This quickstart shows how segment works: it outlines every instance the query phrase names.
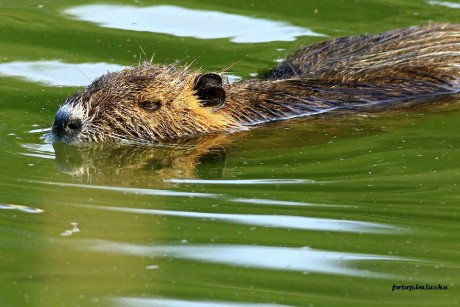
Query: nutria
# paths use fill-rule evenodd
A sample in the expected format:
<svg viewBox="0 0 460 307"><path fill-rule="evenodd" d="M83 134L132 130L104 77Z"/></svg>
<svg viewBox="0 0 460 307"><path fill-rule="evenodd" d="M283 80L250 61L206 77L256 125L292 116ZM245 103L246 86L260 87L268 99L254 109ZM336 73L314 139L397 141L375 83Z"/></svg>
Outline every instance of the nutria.
<svg viewBox="0 0 460 307"><path fill-rule="evenodd" d="M154 143L206 134L240 131L257 124L338 110L342 111L357 110L372 111L411 105L415 102L438 101L447 97L458 97L460 90L460 25L448 24L429 24L384 32L379 34L356 36L335 39L299 49L262 77L228 84L218 73L203 73L178 65L159 65L147 62L135 67L128 67L119 72L106 74L96 80L82 91L68 98L58 111L47 140L75 144L91 142L116 141L139 143Z"/></svg>

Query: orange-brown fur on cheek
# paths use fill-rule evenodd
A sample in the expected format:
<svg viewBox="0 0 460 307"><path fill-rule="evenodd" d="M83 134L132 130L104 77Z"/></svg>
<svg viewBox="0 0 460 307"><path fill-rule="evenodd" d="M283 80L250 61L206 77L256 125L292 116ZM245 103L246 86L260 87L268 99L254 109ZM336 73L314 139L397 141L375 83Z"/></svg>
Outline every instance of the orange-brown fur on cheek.
<svg viewBox="0 0 460 307"><path fill-rule="evenodd" d="M104 89L96 93L92 99L98 101L99 107L103 109L96 121L99 127L94 130L102 132L95 139L104 140L109 138L137 142L155 142L217 132L222 132L234 129L242 129L241 125L229 116L216 114L211 108L204 108L195 94L194 85L198 73L189 73L186 69L173 66L159 66L147 62L136 68L129 68L120 72L111 79L110 77L104 79L102 83L106 83ZM152 111L142 109L138 104L147 100L161 101L161 106L158 110ZM112 84L117 84L116 88L108 89ZM134 81L136 85L129 83Z"/></svg>
<svg viewBox="0 0 460 307"><path fill-rule="evenodd" d="M157 92L162 89L154 88L147 89L147 94L157 97L162 97L163 101L167 101L165 105L157 112L152 114L157 124L156 129L159 135L159 138L164 140L194 136L198 134L207 134L215 132L223 132L231 129L240 128L240 124L235 121L230 117L223 115L217 114L210 108L203 107L195 94L193 87L197 74L194 73L187 76L180 87L176 87L170 86L169 89L160 94ZM162 137L161 134L166 134L166 137ZM170 97L175 97L172 101Z"/></svg>

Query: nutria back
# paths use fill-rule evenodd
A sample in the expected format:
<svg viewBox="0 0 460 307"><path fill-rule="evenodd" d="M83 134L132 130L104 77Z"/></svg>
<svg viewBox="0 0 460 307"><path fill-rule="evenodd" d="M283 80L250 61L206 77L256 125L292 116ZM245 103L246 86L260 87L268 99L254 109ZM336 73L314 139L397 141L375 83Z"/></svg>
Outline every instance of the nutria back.
<svg viewBox="0 0 460 307"><path fill-rule="evenodd" d="M387 31L383 33L339 38L299 49L266 74L266 78L273 79L282 79L296 77L347 82L382 81L378 79L395 77L408 79L427 80L443 78L458 80L459 73L460 41L459 35L460 25L452 24L431 24L424 26L419 26Z"/></svg>
<svg viewBox="0 0 460 307"><path fill-rule="evenodd" d="M230 84L218 74L197 72L178 65L160 65L146 62L136 67L128 67L121 71L104 75L80 92L68 98L58 111L47 140L75 144L110 141L137 143L154 143L206 134L212 134L239 131L261 123L340 110L345 111L361 110L372 111L410 106L420 102L433 102L442 99L460 97L460 25L442 24L430 24L376 34L339 38L299 49L263 77Z"/></svg>

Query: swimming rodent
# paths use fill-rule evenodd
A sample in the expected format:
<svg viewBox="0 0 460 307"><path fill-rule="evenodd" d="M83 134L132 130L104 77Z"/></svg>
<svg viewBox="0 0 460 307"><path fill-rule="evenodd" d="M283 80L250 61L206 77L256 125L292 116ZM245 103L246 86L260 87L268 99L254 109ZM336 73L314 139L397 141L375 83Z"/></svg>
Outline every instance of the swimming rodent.
<svg viewBox="0 0 460 307"><path fill-rule="evenodd" d="M76 145L93 142L155 143L207 134L214 134L244 130L257 124L338 110L342 111L353 110L371 111L404 107L418 102L437 101L446 98L458 98L460 91L460 24L429 24L375 34L334 39L299 49L262 77L233 83L229 83L217 73L203 73L178 65L160 65L146 62L136 67L128 67L118 72L103 75L83 90L68 98L58 111L46 141L53 142L58 141Z"/></svg>

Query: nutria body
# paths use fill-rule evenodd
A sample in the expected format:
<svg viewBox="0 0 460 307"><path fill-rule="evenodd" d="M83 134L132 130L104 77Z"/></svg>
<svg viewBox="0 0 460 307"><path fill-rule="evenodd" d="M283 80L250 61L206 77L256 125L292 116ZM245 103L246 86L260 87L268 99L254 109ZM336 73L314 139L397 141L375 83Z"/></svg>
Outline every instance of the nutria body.
<svg viewBox="0 0 460 307"><path fill-rule="evenodd" d="M76 144L89 142L120 141L139 143L153 143L208 134L238 131L262 123L337 110L374 110L401 107L420 101L434 101L448 97L458 97L460 90L460 25L446 24L430 24L376 34L341 38L302 48L295 52L261 78L228 84L218 74L189 71L188 67L159 65L148 62L100 77L82 91L68 98L57 113L48 140Z"/></svg>

